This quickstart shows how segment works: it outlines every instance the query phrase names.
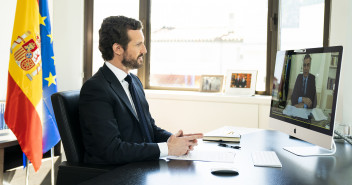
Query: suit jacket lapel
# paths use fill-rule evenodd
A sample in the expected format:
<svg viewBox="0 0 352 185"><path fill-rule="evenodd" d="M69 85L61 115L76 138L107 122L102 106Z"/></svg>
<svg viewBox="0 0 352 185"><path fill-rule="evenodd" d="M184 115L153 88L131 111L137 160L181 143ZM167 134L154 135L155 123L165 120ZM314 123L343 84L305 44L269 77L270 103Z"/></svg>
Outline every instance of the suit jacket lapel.
<svg viewBox="0 0 352 185"><path fill-rule="evenodd" d="M111 87L116 94L124 103L138 121L137 116L131 105L131 104L121 84L118 80L117 78L109 68L104 64L104 65L101 69L105 77L110 84Z"/></svg>

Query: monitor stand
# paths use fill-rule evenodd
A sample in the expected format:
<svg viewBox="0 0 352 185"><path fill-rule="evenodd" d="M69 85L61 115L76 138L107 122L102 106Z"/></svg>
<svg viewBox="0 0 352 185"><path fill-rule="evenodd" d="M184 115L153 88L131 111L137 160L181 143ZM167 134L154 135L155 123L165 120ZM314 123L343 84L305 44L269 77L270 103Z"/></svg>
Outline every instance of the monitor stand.
<svg viewBox="0 0 352 185"><path fill-rule="evenodd" d="M331 141L333 141L333 145L332 150L329 150L318 146L304 147L283 147L283 149L287 150L287 151L299 156L305 156L303 157L312 156L325 156L334 155L336 152L336 145L334 140Z"/></svg>

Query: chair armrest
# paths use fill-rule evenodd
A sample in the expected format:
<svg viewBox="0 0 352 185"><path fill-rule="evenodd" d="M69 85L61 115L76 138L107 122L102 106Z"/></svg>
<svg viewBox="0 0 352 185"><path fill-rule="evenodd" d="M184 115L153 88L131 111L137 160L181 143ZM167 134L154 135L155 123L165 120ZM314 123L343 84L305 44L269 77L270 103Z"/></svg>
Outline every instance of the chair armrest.
<svg viewBox="0 0 352 185"><path fill-rule="evenodd" d="M92 178L110 171L119 166L115 165L101 165L93 164L79 163L75 163L64 161L59 165L56 185L76 185L84 181L88 180Z"/></svg>

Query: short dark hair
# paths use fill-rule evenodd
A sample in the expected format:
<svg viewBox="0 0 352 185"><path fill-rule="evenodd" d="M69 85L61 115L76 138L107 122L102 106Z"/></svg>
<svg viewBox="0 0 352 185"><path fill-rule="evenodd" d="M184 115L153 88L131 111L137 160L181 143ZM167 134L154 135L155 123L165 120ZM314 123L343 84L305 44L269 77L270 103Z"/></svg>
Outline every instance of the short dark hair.
<svg viewBox="0 0 352 185"><path fill-rule="evenodd" d="M112 48L113 44L117 43L122 46L122 48L126 50L128 44L130 40L127 34L128 29L129 30L139 30L143 28L142 23L138 20L137 20L123 16L111 16L104 19L100 29L99 32L99 50L100 50L102 54L102 58L106 61L112 60L114 55L113 54L113 50Z"/></svg>
<svg viewBox="0 0 352 185"><path fill-rule="evenodd" d="M308 54L306 54L303 60L310 59L310 63L311 61L312 60L310 55Z"/></svg>

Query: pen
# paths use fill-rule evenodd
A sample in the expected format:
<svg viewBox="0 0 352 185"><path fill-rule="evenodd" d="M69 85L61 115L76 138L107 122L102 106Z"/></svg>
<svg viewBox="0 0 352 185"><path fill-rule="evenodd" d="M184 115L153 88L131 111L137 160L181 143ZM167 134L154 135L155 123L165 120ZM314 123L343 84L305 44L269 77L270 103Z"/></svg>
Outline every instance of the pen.
<svg viewBox="0 0 352 185"><path fill-rule="evenodd" d="M238 146L234 146L228 145L224 143L219 143L218 146L225 147L227 147L236 149L240 149L242 147Z"/></svg>

